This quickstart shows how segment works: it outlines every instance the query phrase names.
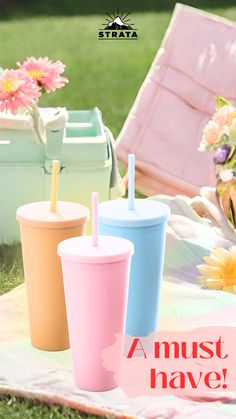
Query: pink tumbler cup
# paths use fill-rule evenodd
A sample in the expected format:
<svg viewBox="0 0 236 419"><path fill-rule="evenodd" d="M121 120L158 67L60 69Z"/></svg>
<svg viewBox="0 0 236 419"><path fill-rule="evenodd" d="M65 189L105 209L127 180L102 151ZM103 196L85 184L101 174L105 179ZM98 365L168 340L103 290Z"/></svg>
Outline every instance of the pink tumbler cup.
<svg viewBox="0 0 236 419"><path fill-rule="evenodd" d="M124 333L131 257L134 251L132 243L125 239L115 237L99 236L98 244L94 245L91 236L68 239L60 243L58 247L58 253L61 258L63 274L70 343L71 348L75 381L75 385L83 390L98 391L110 390L118 386L115 376L119 375L119 360L122 355L122 348L118 349L117 358L117 371L113 372L106 370L103 365L102 354L104 349L115 343L115 335Z"/></svg>

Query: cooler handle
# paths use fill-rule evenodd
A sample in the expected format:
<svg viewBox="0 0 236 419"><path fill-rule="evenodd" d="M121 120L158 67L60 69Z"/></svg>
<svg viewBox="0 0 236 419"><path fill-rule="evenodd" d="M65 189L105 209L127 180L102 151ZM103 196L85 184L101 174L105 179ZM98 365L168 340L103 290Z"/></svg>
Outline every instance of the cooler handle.
<svg viewBox="0 0 236 419"><path fill-rule="evenodd" d="M111 157L112 163L111 173L110 180L110 189L116 187L117 187L118 196L124 196L126 192L126 187L120 175L118 168L118 163L116 154L115 149L115 141L112 133L109 128L104 125L104 131L107 138L108 146L108 152Z"/></svg>
<svg viewBox="0 0 236 419"><path fill-rule="evenodd" d="M45 147L45 168L47 173L52 173L52 160L59 160L59 167L61 170L62 152L62 147L63 141L65 134L65 126L68 119L68 113L66 108L58 108L51 118L51 119L46 122L46 135L47 141Z"/></svg>

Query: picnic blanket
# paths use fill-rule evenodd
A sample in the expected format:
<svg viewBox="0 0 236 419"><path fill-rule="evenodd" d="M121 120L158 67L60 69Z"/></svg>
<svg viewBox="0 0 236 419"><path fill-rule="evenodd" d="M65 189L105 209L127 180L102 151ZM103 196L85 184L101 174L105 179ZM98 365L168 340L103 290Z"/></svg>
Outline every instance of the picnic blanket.
<svg viewBox="0 0 236 419"><path fill-rule="evenodd" d="M125 418L133 417L146 418L178 419L182 418L205 419L218 419L232 417L236 417L236 395L232 394L230 399L225 398L219 392L219 399L209 402L204 399L186 399L173 396L142 397L130 398L119 388L106 392L96 393L83 391L76 388L73 383L71 364L70 351L54 352L46 352L35 349L30 345L26 303L25 286L22 285L7 294L0 297L0 393L18 395L52 403L61 403L88 413ZM202 257L210 253L211 249L217 245L228 247L233 244L234 234L223 225L219 228L220 223L223 219L217 208L210 200L209 190L204 197L192 201L180 196L173 198L167 196L157 197L169 205L171 209L171 214L167 231L167 236L164 278L162 288L160 314L160 326L168 319L173 321L173 328L177 321L189 328L199 326L224 324L229 325L235 324L236 312L236 295L222 291L201 289L197 278L199 274L195 266L201 262ZM195 211L196 207L210 217L206 219L199 217Z"/></svg>

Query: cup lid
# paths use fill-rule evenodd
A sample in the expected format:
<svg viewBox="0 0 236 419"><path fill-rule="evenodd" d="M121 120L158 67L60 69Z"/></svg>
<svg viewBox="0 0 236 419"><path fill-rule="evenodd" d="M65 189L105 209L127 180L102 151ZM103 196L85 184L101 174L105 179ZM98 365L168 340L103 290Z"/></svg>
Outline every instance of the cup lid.
<svg viewBox="0 0 236 419"><path fill-rule="evenodd" d="M41 202L35 202L24 205L18 208L16 217L18 221L35 227L52 228L58 228L71 227L82 224L88 221L89 217L89 209L82 205L75 203L63 201L57 201L57 212L50 212L50 201L43 201Z"/></svg>
<svg viewBox="0 0 236 419"><path fill-rule="evenodd" d="M126 239L120 238L119 237L105 236L99 235L99 246L92 246L92 236L84 236L71 238L63 241L58 245L58 255L64 259L74 262L91 263L108 263L115 262L131 257L134 253L134 247L133 243Z"/></svg>
<svg viewBox="0 0 236 419"><path fill-rule="evenodd" d="M135 199L135 210L128 210L128 204L127 199L117 199L115 200L107 201L99 204L99 222L110 225L126 227L139 227L150 226L166 222L168 217L170 213L169 207L164 203L148 199Z"/></svg>

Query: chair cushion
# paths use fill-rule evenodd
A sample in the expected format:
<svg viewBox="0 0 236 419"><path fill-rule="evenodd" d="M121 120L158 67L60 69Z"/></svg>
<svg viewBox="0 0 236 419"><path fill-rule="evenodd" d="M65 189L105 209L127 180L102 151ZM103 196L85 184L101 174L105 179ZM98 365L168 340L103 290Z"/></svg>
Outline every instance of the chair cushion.
<svg viewBox="0 0 236 419"><path fill-rule="evenodd" d="M215 182L214 170L211 153L203 154L197 150L202 136L203 128L214 111L216 93L231 100L236 100L236 25L226 20L213 15L178 3L160 49L157 54L119 136L116 146L118 158L126 163L128 152L136 153L136 164L139 174L136 185L139 191L148 195L156 193L183 193L191 196L196 194L201 186L206 185L213 186Z"/></svg>

